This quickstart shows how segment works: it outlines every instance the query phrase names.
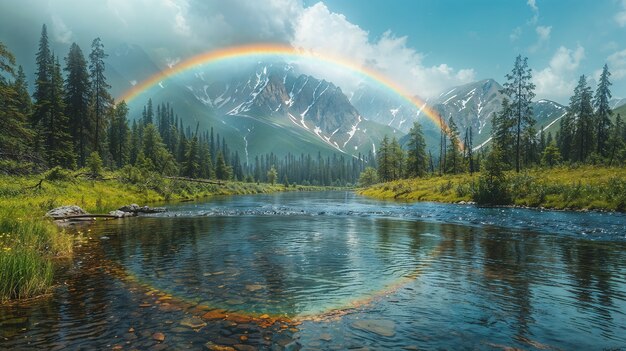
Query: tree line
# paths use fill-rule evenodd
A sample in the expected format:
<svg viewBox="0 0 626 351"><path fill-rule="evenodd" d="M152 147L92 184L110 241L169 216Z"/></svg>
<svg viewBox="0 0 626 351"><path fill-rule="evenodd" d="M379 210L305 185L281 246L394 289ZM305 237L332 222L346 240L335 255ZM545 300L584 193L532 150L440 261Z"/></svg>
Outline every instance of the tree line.
<svg viewBox="0 0 626 351"><path fill-rule="evenodd" d="M88 58L76 43L72 44L62 66L59 57L51 50L46 26L43 24L36 59L36 75L32 99L29 93L26 76L21 65L15 70L16 60L10 51L0 43L0 162L0 171L7 173L26 173L56 167L76 169L88 166L99 170L103 165L112 170L123 169L127 175L134 172L128 166L163 175L177 175L191 178L326 185L343 185L354 184L372 155L353 157L343 155L321 156L288 154L282 158L272 154L256 155L253 162L243 159L238 151L230 149L226 140L212 129L199 131L199 123L195 126L185 125L169 103L155 103L149 98L140 115L130 121L128 105L123 101L116 104L110 94L105 69L106 54L102 40L94 38Z"/></svg>
<svg viewBox="0 0 626 351"><path fill-rule="evenodd" d="M532 82L532 72L528 65L528 59L519 55L516 59L512 70L507 76L501 92L504 96L500 111L493 114L491 141L489 146L474 151L471 126L465 130L462 136L451 116L447 124L440 120L441 128L439 155L434 156L431 152L427 153L421 126L416 122L408 134L404 147L394 138L385 137L381 143L377 155L378 169L365 169L361 181L363 185L435 174L454 174L480 171L481 167L492 173L490 179L501 179L505 170L514 170L518 173L525 168L538 167L551 167L561 164L586 163L609 165L622 165L626 163L626 127L620 115L614 116L610 106L611 92L609 65L604 66L594 94L585 75L581 76L572 96L566 113L559 119L560 130L553 135L551 131L546 133L543 126L537 131L532 105L535 86Z"/></svg>

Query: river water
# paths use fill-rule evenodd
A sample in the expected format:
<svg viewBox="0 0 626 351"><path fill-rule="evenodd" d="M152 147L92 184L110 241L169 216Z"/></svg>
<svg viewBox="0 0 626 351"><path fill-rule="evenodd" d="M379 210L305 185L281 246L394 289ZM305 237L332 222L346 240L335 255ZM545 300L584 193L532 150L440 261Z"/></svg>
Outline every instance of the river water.
<svg viewBox="0 0 626 351"><path fill-rule="evenodd" d="M480 208L470 205L384 202L364 198L349 192L303 192L215 198L205 202L174 204L163 214L101 222L84 229L86 238L73 259L58 272L59 284L50 298L0 308L0 349L228 349L388 349L584 350L626 349L626 214L560 212L505 208Z"/></svg>

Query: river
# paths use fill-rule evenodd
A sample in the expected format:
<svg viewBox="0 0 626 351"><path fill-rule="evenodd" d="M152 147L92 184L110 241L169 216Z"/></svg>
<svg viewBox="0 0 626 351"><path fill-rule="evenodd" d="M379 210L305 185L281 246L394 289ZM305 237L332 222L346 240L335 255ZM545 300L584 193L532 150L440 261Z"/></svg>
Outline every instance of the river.
<svg viewBox="0 0 626 351"><path fill-rule="evenodd" d="M579 350L626 349L626 214L563 212L508 208L479 208L472 205L384 202L361 197L351 192L297 192L266 195L220 197L201 202L172 204L168 213L101 222L82 229L86 240L77 248L74 260L61 268L57 275L59 283L50 297L0 308L0 349L141 349L156 350L203 349L226 350L283 349L333 350L342 349L394 349Z"/></svg>

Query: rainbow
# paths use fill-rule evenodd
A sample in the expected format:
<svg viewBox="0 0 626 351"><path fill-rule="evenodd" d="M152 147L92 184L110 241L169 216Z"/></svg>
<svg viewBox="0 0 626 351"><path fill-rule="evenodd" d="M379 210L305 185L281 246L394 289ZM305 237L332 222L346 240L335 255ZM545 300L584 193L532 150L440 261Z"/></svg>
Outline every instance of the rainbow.
<svg viewBox="0 0 626 351"><path fill-rule="evenodd" d="M299 50L289 46L277 44L252 44L212 50L193 56L151 76L143 81L138 83L118 97L118 101L124 101L129 102L156 85L169 78L203 65L218 63L237 58L272 56L283 56L301 58L307 58L344 68L375 82L382 87L401 97L427 116L432 122L444 131L448 132L447 126L438 113L423 100L415 96L410 95L406 90L388 78L372 69L358 65L344 59L303 50Z"/></svg>

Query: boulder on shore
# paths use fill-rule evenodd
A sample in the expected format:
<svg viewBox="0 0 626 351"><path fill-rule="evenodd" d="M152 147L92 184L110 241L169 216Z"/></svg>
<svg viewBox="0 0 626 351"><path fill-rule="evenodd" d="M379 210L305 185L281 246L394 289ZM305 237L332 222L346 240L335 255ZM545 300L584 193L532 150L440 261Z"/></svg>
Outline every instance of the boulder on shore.
<svg viewBox="0 0 626 351"><path fill-rule="evenodd" d="M84 215L89 214L78 206L74 205L70 206L64 206L52 209L45 214L46 217L53 218L58 218L77 215Z"/></svg>

